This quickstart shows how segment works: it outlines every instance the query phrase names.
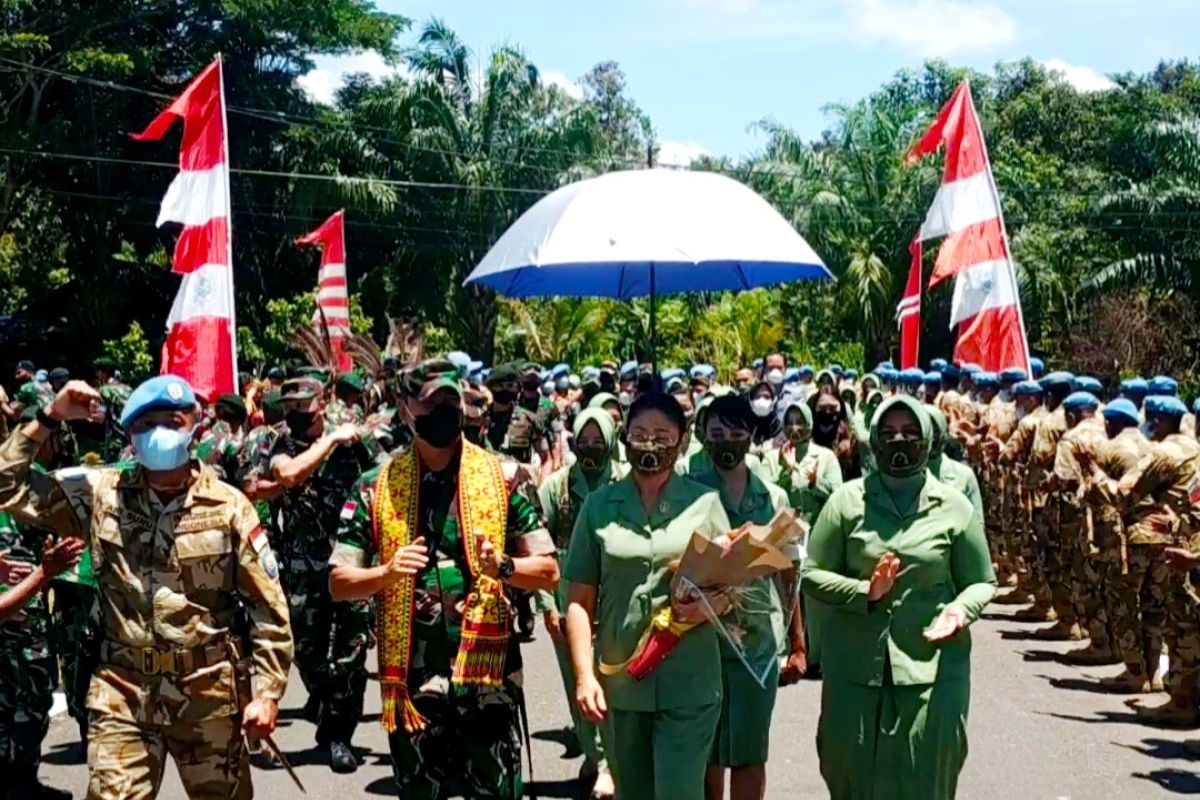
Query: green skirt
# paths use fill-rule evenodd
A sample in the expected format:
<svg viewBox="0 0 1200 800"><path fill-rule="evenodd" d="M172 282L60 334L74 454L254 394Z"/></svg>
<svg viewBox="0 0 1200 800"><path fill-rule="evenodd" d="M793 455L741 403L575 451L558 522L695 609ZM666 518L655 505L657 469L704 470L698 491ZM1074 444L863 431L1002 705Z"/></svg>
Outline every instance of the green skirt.
<svg viewBox="0 0 1200 800"><path fill-rule="evenodd" d="M778 688L778 660L767 675L765 686L760 686L739 659L722 660L722 678L723 692L720 717L710 761L711 766L738 767L766 763L768 758L770 726Z"/></svg>
<svg viewBox="0 0 1200 800"><path fill-rule="evenodd" d="M966 728L970 693L969 680L943 681L928 685L896 686L889 681L882 688L841 682L826 677L822 689L822 709L818 725L817 744L821 772L833 800L954 800L959 775L968 753Z"/></svg>

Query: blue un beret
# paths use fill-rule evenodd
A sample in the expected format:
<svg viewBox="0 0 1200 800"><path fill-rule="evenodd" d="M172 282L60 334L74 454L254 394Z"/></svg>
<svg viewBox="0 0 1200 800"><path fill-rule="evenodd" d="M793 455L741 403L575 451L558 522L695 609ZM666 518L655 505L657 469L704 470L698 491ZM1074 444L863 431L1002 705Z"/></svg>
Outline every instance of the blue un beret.
<svg viewBox="0 0 1200 800"><path fill-rule="evenodd" d="M931 360L930 365L931 371L940 371L949 364L946 359L938 358Z"/></svg>
<svg viewBox="0 0 1200 800"><path fill-rule="evenodd" d="M895 369L894 363L890 361L881 361L876 366L876 372L887 369Z"/></svg>
<svg viewBox="0 0 1200 800"><path fill-rule="evenodd" d="M923 370L915 367L905 369L898 374L899 381L903 384L910 385L918 385L922 383L925 375Z"/></svg>
<svg viewBox="0 0 1200 800"><path fill-rule="evenodd" d="M1176 418L1181 418L1187 414L1187 409L1184 403L1177 397L1170 395L1152 395L1145 400L1145 410L1148 415L1164 415Z"/></svg>
<svg viewBox="0 0 1200 800"><path fill-rule="evenodd" d="M1123 380L1120 384L1120 390L1125 393L1145 395L1149 390L1149 384L1145 379L1138 377Z"/></svg>
<svg viewBox="0 0 1200 800"><path fill-rule="evenodd" d="M999 386L999 378L995 373L987 372L974 373L973 381L976 386L983 388L990 388Z"/></svg>
<svg viewBox="0 0 1200 800"><path fill-rule="evenodd" d="M1103 392L1103 384L1096 378L1089 376L1079 376L1075 379L1074 386L1078 391L1089 392L1098 396Z"/></svg>
<svg viewBox="0 0 1200 800"><path fill-rule="evenodd" d="M1108 404L1105 408L1103 414L1106 419L1119 419L1124 420L1133 424L1137 424L1140 420L1138 410L1132 401L1124 398L1120 398Z"/></svg>
<svg viewBox="0 0 1200 800"><path fill-rule="evenodd" d="M1026 372L1020 368L1007 368L1001 372L999 377L1002 382L1013 383L1024 381L1027 377Z"/></svg>
<svg viewBox="0 0 1200 800"><path fill-rule="evenodd" d="M943 378L958 379L961 375L961 370L956 366L952 364L947 364L940 369Z"/></svg>
<svg viewBox="0 0 1200 800"><path fill-rule="evenodd" d="M1042 394L1043 390L1041 383L1033 380L1022 381L1014 385L1012 390L1014 397L1035 396Z"/></svg>
<svg viewBox="0 0 1200 800"><path fill-rule="evenodd" d="M972 363L967 363L960 366L961 372L969 375L973 375L984 371L980 365Z"/></svg>
<svg viewBox="0 0 1200 800"><path fill-rule="evenodd" d="M814 368L809 365L802 365L797 372L797 376L801 378L808 377L813 377L814 373Z"/></svg>
<svg viewBox="0 0 1200 800"><path fill-rule="evenodd" d="M884 368L877 371L877 373L882 380L888 383L895 383L899 378L900 373L893 368Z"/></svg>
<svg viewBox="0 0 1200 800"><path fill-rule="evenodd" d="M941 373L932 370L924 375L923 383L927 386L933 386L940 387L942 381L942 377Z"/></svg>
<svg viewBox="0 0 1200 800"><path fill-rule="evenodd" d="M1045 371L1045 363L1041 358L1033 357L1030 360L1030 367L1034 377L1038 377Z"/></svg>
<svg viewBox="0 0 1200 800"><path fill-rule="evenodd" d="M1065 371L1056 371L1043 376L1040 380L1041 385L1046 389L1063 386L1069 386L1073 384L1075 378L1073 374Z"/></svg>
<svg viewBox="0 0 1200 800"><path fill-rule="evenodd" d="M195 408L197 401L194 391L187 381L175 375L161 375L144 382L133 391L126 402L120 421L121 426L126 428L139 417L151 411L166 410L191 410Z"/></svg>
<svg viewBox="0 0 1200 800"><path fill-rule="evenodd" d="M1148 392L1155 395L1176 395L1178 391L1178 382L1171 377L1160 375L1151 379L1148 384Z"/></svg>
<svg viewBox="0 0 1200 800"><path fill-rule="evenodd" d="M1096 409L1099 405L1099 401L1096 396L1086 391L1076 391L1069 395L1063 402L1063 406L1065 410Z"/></svg>

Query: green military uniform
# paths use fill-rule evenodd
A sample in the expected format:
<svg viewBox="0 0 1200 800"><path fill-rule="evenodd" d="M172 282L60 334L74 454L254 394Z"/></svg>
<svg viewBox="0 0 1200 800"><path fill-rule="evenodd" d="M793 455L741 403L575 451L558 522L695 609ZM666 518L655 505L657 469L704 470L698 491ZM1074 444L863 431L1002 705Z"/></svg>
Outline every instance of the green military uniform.
<svg viewBox="0 0 1200 800"><path fill-rule="evenodd" d="M610 458L598 472L586 473L579 462L554 472L538 490L541 509L549 532L558 552L560 561L564 564L576 521L586 499L595 489L622 478L628 473L626 467L616 464ZM608 733L580 713L575 697L575 676L568 646L565 641L554 640L555 651L576 736L589 766L604 771L608 770L605 742ZM599 426L610 451L617 431L610 415L604 410L591 409L581 412L574 423L576 441L589 423ZM567 580L561 579L555 593L539 592L539 610L566 613Z"/></svg>
<svg viewBox="0 0 1200 800"><path fill-rule="evenodd" d="M728 532L731 525L716 493L679 475L672 475L662 489L659 502L647 517L633 476L592 491L579 514L570 544L564 576L567 580L597 587L597 652L601 665L619 666L631 658L653 615L670 603L671 562L681 556L694 532L712 539ZM720 714L722 676L718 633L711 625L701 625L685 633L674 650L644 680L636 681L623 670L599 676L609 709L613 747L609 759L618 794L624 800L700 800L704 795L704 776Z"/></svg>
<svg viewBox="0 0 1200 800"><path fill-rule="evenodd" d="M279 546L282 583L288 597L295 648L295 662L308 693L319 704L316 740L322 746L335 742L349 744L363 712L363 699L367 681L366 656L372 641L371 608L367 601L333 602L328 588L329 559L335 545L341 512L358 477L375 463L364 446L357 442L348 446L337 446L302 485L286 490L276 503L281 523ZM272 472L280 456L295 458L314 444L289 432L275 439L274 446L266 460Z"/></svg>
<svg viewBox="0 0 1200 800"><path fill-rule="evenodd" d="M328 426L333 427L347 423L360 424L365 420L361 409L357 405L352 406L337 397L331 397L327 403L324 410L325 421Z"/></svg>
<svg viewBox="0 0 1200 800"><path fill-rule="evenodd" d="M389 736L395 779L402 797L412 800L436 800L455 795L516 800L523 795L518 705L522 702L520 681L521 659L516 637L509 635L503 685L496 687L459 686L449 681L461 639L461 607L471 588L463 532L459 529L457 499L458 463L439 473L420 468L418 510L419 535L428 543L431 564L417 578L412 619L412 649L406 678L416 708L429 723L423 731L408 735L401 726ZM375 493L382 465L360 476L343 508L331 566L367 567L377 563L379 557L373 522L377 499ZM554 549L529 498L509 488L507 517L506 551L513 556L548 555Z"/></svg>
<svg viewBox="0 0 1200 800"><path fill-rule="evenodd" d="M132 391L131 387L115 379L111 379L98 389L103 402L105 412L102 457L105 463L113 463L119 460L126 443L125 431L120 424L120 419Z"/></svg>
<svg viewBox="0 0 1200 800"><path fill-rule="evenodd" d="M53 401L55 394L49 382L42 382L31 380L24 383L19 389L14 399L26 409L39 409Z"/></svg>
<svg viewBox="0 0 1200 800"><path fill-rule="evenodd" d="M838 620L829 626L823 647L822 709L816 737L821 770L833 800L952 800L967 752L966 727L970 690L970 634L965 629L939 645L924 639L923 632L948 604L962 609L968 624L976 619L995 593L995 579L984 534L969 501L959 492L924 473L898 480L877 472L843 485L826 504L809 538L808 559L801 578L804 592L833 606ZM874 603L869 600L870 577L881 555L895 553L902 567L889 593ZM895 404L903 403L920 419L925 440L930 440L930 421L913 398L897 397L884 402L877 419Z"/></svg>
<svg viewBox="0 0 1200 800"><path fill-rule="evenodd" d="M32 798L41 756L41 746L49 726L49 712L57 679L55 660L50 645L50 617L44 592L33 596L19 613L0 624L0 770L10 791L20 791ZM36 565L41 561L45 532L17 523L7 514L0 513L0 551L8 551L6 560ZM0 595L12 588L0 581Z"/></svg>
<svg viewBox="0 0 1200 800"><path fill-rule="evenodd" d="M740 605L722 622L741 631L741 656L725 637L721 637L722 697L721 714L709 763L724 767L735 767L767 763L769 749L770 725L778 689L779 655L787 651L787 621L778 578L767 576L742 587ZM736 528L746 523L767 525L779 510L789 506L787 492L749 471L745 489L740 501L734 502L723 489L718 475L705 476L704 484L717 489L731 525ZM751 667L759 673L752 675Z"/></svg>
<svg viewBox="0 0 1200 800"><path fill-rule="evenodd" d="M270 457L277 447L278 440L287 434L287 427L283 422L272 424L264 424L251 429L244 438L238 454L237 474L240 485L244 487L262 477L270 475ZM273 548L278 550L280 533L276 514L278 506L265 499L256 499L255 507Z"/></svg>
<svg viewBox="0 0 1200 800"><path fill-rule="evenodd" d="M104 640L89 695L89 800L155 796L161 783L167 751L174 756L184 788L193 797L249 798L252 794L248 761L240 729L242 706L250 700L249 670L254 667L254 698L279 700L285 689L292 650L286 602L278 582L276 565L253 508L242 495L219 481L209 468L197 465L188 491L165 502L148 488L141 468L69 469L40 480L29 468L40 445L19 431L0 446L0 504L17 518L65 536L83 537L89 544L101 603Z"/></svg>
<svg viewBox="0 0 1200 800"><path fill-rule="evenodd" d="M244 441L244 435L242 431L234 428L230 423L223 420L215 420L204 432L193 446L192 454L195 459L214 468L222 479L234 486L241 488L241 459Z"/></svg>
<svg viewBox="0 0 1200 800"><path fill-rule="evenodd" d="M961 492L971 503L979 525L984 526L984 510L979 484L974 472L967 466L947 457L943 451L949 434L947 421L941 410L933 406L929 411L930 419L934 426L933 439L928 467L930 472L938 479Z"/></svg>

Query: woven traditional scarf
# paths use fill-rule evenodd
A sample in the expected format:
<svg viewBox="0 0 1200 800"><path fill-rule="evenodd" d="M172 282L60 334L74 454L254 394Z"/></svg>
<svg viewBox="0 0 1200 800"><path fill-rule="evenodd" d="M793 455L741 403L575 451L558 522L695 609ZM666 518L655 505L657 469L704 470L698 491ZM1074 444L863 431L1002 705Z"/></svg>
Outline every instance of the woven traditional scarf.
<svg viewBox="0 0 1200 800"><path fill-rule="evenodd" d="M504 551L507 520L508 496L499 460L486 451L464 440L458 478L458 522L472 583L463 614L460 646L453 666L452 681L458 685L501 685L509 633L509 614L501 582L480 573L477 534L483 534L498 553ZM415 577L403 577L379 596L377 631L383 726L389 734L397 729L397 719L408 734L423 730L427 722L414 706L407 682L411 656ZM420 471L415 446L390 461L381 471L375 487L373 527L381 563L388 564L398 548L406 546L418 535L418 508Z"/></svg>

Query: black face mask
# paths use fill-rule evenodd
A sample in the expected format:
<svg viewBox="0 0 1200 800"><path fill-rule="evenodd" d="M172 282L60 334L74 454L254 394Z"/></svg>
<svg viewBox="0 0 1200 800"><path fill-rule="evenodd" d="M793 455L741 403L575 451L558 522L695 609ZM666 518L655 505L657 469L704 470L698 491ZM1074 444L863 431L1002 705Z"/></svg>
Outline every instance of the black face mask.
<svg viewBox="0 0 1200 800"><path fill-rule="evenodd" d="M749 451L750 441L746 440L724 440L708 442L707 447L711 459L718 468L729 470L742 463Z"/></svg>
<svg viewBox="0 0 1200 800"><path fill-rule="evenodd" d="M580 466L584 472L595 473L600 471L608 460L611 452L610 448L603 444L596 445L591 444L587 445L578 445L577 450Z"/></svg>
<svg viewBox="0 0 1200 800"><path fill-rule="evenodd" d="M834 428L839 424L839 413L836 411L828 411L818 410L814 415L814 422L816 427L820 429L827 430Z"/></svg>
<svg viewBox="0 0 1200 800"><path fill-rule="evenodd" d="M502 405L509 405L514 401L516 396L514 392L507 390L499 390L493 393L493 399L495 403Z"/></svg>
<svg viewBox="0 0 1200 800"><path fill-rule="evenodd" d="M317 412L307 411L288 411L285 415L285 421L290 432L295 436L302 436L312 427L316 419Z"/></svg>
<svg viewBox="0 0 1200 800"><path fill-rule="evenodd" d="M929 443L922 439L897 438L880 442L879 467L884 474L897 478L907 478L920 474L926 466L929 453Z"/></svg>
<svg viewBox="0 0 1200 800"><path fill-rule="evenodd" d="M651 476L660 474L672 468L677 458L677 448L651 443L632 443L628 444L629 458L633 470L644 475Z"/></svg>
<svg viewBox="0 0 1200 800"><path fill-rule="evenodd" d="M807 425L787 425L784 429L785 437L794 445L800 445L811 441L811 431Z"/></svg>
<svg viewBox="0 0 1200 800"><path fill-rule="evenodd" d="M414 431L419 438L433 447L440 449L449 447L461 433L463 428L462 414L459 408L454 405L437 405L429 412L416 418L414 422Z"/></svg>
<svg viewBox="0 0 1200 800"><path fill-rule="evenodd" d="M462 430L464 438L475 445L482 446L484 440L483 431L483 427L478 425L465 425Z"/></svg>

